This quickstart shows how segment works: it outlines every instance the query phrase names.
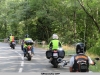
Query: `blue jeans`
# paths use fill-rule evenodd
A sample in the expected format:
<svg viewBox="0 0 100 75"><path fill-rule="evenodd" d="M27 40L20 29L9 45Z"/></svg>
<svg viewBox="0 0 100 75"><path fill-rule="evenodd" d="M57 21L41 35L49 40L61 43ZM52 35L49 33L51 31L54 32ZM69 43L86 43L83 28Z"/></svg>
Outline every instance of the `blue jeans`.
<svg viewBox="0 0 100 75"><path fill-rule="evenodd" d="M33 53L34 53L34 49L33 46L31 50L32 52Z"/></svg>

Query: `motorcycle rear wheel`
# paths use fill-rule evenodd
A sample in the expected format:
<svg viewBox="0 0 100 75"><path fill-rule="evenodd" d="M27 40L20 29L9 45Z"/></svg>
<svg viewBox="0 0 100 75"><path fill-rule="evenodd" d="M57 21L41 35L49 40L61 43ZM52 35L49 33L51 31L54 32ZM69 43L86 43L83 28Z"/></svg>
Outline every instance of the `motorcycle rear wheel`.
<svg viewBox="0 0 100 75"><path fill-rule="evenodd" d="M31 62L31 56L28 52L28 58L27 56L29 62L30 60Z"/></svg>
<svg viewBox="0 0 100 75"><path fill-rule="evenodd" d="M54 68L57 68L58 66L57 60L54 59L54 61L53 59L51 63L53 64Z"/></svg>

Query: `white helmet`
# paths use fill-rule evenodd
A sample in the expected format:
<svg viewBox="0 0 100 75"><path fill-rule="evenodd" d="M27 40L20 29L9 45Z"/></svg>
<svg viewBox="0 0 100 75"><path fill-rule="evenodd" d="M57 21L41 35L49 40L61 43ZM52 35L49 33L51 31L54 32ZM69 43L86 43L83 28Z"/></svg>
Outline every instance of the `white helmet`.
<svg viewBox="0 0 100 75"><path fill-rule="evenodd" d="M53 34L52 37L54 39L58 39L58 35L57 34Z"/></svg>

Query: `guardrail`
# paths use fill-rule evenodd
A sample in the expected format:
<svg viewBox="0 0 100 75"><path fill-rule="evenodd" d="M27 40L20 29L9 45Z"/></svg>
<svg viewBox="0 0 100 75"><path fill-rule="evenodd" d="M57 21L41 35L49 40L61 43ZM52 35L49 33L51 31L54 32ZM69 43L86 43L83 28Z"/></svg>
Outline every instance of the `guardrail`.
<svg viewBox="0 0 100 75"><path fill-rule="evenodd" d="M9 42L8 39L0 39L0 42L8 43ZM16 43L19 44L21 43L21 40L15 40Z"/></svg>
<svg viewBox="0 0 100 75"><path fill-rule="evenodd" d="M40 42L36 41L34 41L34 44L35 46L42 45L43 48L46 44L46 42L44 41ZM8 39L0 39L0 42L9 43ZM22 39L18 39L20 40L15 40L16 44L21 44L22 43Z"/></svg>

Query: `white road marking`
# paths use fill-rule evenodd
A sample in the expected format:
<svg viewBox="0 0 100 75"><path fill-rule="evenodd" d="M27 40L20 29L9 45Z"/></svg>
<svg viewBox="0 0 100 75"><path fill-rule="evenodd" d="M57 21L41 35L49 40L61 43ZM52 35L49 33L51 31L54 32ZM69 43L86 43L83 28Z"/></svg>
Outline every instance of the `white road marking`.
<svg viewBox="0 0 100 75"><path fill-rule="evenodd" d="M21 57L24 62L24 57L23 56Z"/></svg>
<svg viewBox="0 0 100 75"><path fill-rule="evenodd" d="M20 68L19 71L19 73L21 73L23 69L24 68Z"/></svg>
<svg viewBox="0 0 100 75"><path fill-rule="evenodd" d="M21 64L21 66L24 66L24 61L22 61Z"/></svg>
<svg viewBox="0 0 100 75"><path fill-rule="evenodd" d="M23 62L24 58L22 55L23 54L21 54L16 51L12 50L13 51L18 54L21 58L22 59L21 63L21 67L25 66L24 65L24 60ZM19 71L17 72L21 73L23 69L24 68L19 68Z"/></svg>
<svg viewBox="0 0 100 75"><path fill-rule="evenodd" d="M14 56L4 57L0 57L2 59L6 58L5 59L9 58L10 60L10 58L21 57L22 60L20 64L21 66L18 71L20 74L23 70L23 68L22 68L24 65L24 57L22 56L23 55L14 50L10 50L18 54L20 56ZM6 62L4 63L0 63L1 64L9 64L7 63L15 64L19 64L15 62ZM10 51L8 50L2 50L5 51ZM5 47L1 47L4 48L5 48ZM6 47L6 48L7 48L8 47ZM1 51L1 50L0 49L0 51Z"/></svg>

